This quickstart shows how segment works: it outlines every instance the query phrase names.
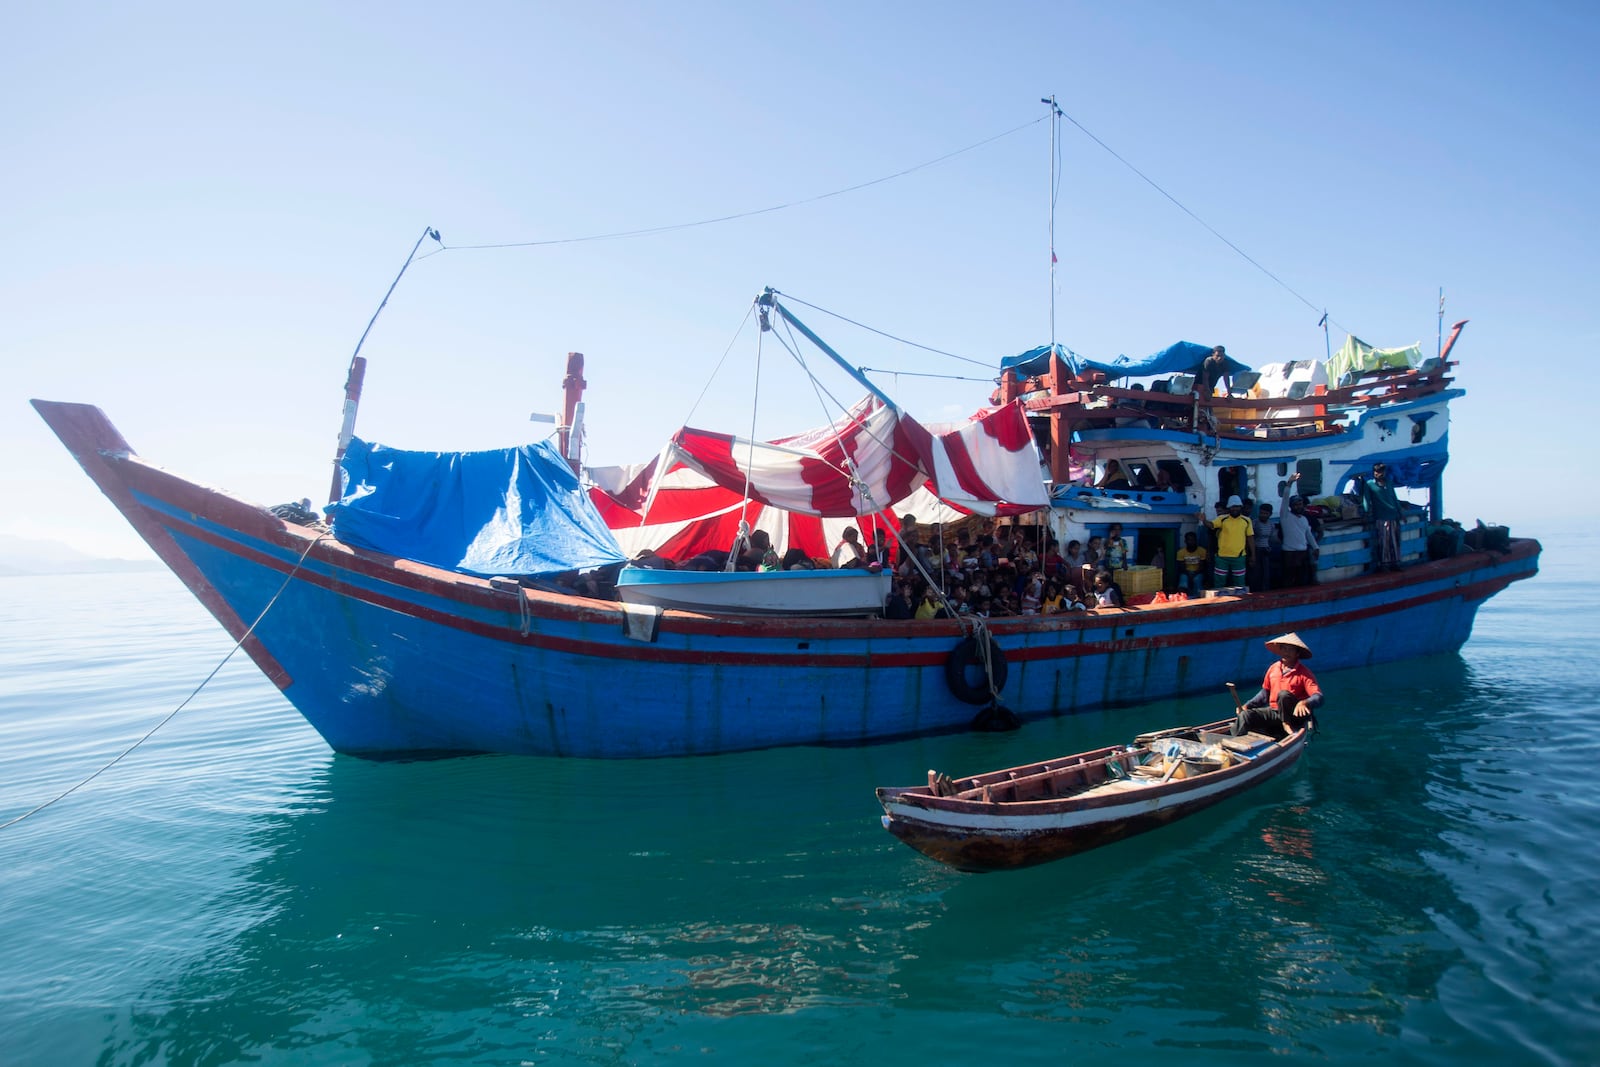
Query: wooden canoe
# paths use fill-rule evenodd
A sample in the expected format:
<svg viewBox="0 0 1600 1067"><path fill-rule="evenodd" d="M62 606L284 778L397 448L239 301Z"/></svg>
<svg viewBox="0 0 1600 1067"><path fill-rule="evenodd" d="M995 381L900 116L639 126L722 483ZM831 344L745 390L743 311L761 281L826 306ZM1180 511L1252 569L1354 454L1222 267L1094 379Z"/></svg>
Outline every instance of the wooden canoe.
<svg viewBox="0 0 1600 1067"><path fill-rule="evenodd" d="M903 842L934 859L963 871L984 872L1020 868L1055 860L1166 825L1258 785L1293 766L1307 742L1307 730L1299 730L1278 741L1259 734L1229 737L1232 719L1140 735L1133 744L1112 746L955 780L930 770L928 784L909 787L882 787L877 790L884 827Z"/></svg>

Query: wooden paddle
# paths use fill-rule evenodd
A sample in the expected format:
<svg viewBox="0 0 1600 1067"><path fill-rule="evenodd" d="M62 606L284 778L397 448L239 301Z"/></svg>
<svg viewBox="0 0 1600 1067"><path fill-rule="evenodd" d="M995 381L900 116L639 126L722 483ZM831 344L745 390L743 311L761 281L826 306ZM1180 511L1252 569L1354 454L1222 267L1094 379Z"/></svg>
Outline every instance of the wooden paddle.
<svg viewBox="0 0 1600 1067"><path fill-rule="evenodd" d="M1147 744L1152 741L1164 738L1189 734L1193 732L1194 727L1178 727L1164 730L1141 733L1134 738L1134 744Z"/></svg>

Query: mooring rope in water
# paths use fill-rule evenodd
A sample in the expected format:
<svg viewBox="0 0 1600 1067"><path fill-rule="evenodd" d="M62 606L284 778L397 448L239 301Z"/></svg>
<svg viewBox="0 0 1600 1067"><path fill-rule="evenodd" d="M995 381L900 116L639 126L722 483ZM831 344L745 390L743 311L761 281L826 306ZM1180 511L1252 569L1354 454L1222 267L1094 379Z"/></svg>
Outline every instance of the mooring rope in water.
<svg viewBox="0 0 1600 1067"><path fill-rule="evenodd" d="M115 757L88 776L56 796L0 825L1 832L64 799L104 773L138 748L169 722L202 691L239 649L272 608L297 573L316 544L330 535L325 532L318 534L308 545L273 596L224 657L187 697L152 728Z"/></svg>

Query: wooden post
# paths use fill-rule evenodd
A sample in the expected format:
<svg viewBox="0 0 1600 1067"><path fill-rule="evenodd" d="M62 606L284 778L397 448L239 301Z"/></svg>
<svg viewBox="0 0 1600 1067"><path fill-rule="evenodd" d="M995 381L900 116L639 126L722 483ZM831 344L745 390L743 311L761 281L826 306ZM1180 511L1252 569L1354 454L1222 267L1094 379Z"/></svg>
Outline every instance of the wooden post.
<svg viewBox="0 0 1600 1067"><path fill-rule="evenodd" d="M329 498L329 504L338 501L342 495L341 463L352 436L363 383L366 364L365 357L353 356L347 376L342 422L337 442Z"/></svg>
<svg viewBox="0 0 1600 1067"><path fill-rule="evenodd" d="M580 352L568 352L567 357L566 373L563 380L564 400L562 420L558 430L558 441L561 454L565 457L575 473L580 473L581 459L570 452L570 439L573 432L576 415L586 384L583 375L584 355Z"/></svg>
<svg viewBox="0 0 1600 1067"><path fill-rule="evenodd" d="M1050 472L1052 483L1059 485L1070 483L1070 449L1071 427L1059 408L1052 408L1050 412L1050 443L1051 447ZM1052 349L1049 363L1048 386L1049 395L1053 398L1059 396L1068 379L1067 369L1059 354Z"/></svg>

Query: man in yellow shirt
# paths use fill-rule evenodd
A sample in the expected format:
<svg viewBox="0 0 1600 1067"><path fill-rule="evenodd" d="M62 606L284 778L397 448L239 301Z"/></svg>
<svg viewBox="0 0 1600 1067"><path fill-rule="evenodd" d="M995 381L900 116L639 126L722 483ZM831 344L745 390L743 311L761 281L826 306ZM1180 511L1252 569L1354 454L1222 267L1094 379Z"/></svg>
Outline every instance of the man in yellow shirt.
<svg viewBox="0 0 1600 1067"><path fill-rule="evenodd" d="M1196 533L1190 532L1185 534L1185 544L1176 554L1179 571L1179 586L1191 598L1199 598L1203 591L1203 578L1207 563L1208 553L1206 549L1198 545Z"/></svg>
<svg viewBox="0 0 1600 1067"><path fill-rule="evenodd" d="M1228 514L1217 518L1210 523L1215 532L1217 548L1214 563L1214 584L1218 589L1244 584L1249 559L1253 552L1253 526L1250 520L1242 514L1243 502L1238 495L1228 497L1227 506Z"/></svg>

